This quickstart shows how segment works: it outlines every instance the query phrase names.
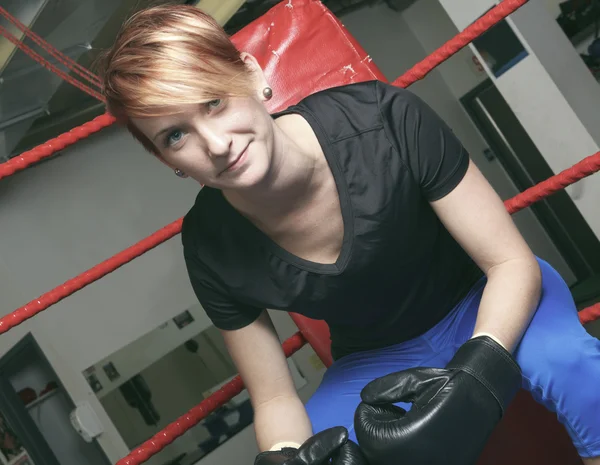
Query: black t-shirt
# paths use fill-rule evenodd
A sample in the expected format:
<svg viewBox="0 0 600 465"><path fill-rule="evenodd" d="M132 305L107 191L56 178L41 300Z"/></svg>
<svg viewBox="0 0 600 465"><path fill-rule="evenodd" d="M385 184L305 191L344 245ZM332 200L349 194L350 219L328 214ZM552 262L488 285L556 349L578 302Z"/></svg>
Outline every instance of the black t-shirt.
<svg viewBox="0 0 600 465"><path fill-rule="evenodd" d="M326 321L330 327L334 360L353 352L378 348L401 342L420 335L441 320L483 274L443 226L428 203L447 195L463 178L469 162L468 154L448 126L422 101L409 91L378 81L369 81L323 90L280 112L273 114L273 118L289 113L298 113L308 121L318 138L337 185L343 218L344 234L340 256L335 264L319 264L294 256L279 246L230 205L219 190L205 187L200 192L194 205L184 219L182 234L185 258L192 286L201 304L216 327L229 330L243 327L254 321L265 308L294 312Z"/></svg>

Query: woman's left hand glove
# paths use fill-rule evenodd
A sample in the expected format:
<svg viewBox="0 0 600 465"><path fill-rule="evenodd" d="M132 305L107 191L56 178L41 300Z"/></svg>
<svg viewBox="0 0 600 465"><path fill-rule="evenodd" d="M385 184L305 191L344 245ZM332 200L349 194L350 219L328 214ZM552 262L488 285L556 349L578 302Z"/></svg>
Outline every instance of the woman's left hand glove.
<svg viewBox="0 0 600 465"><path fill-rule="evenodd" d="M348 432L346 428L340 426L328 429L316 434L303 443L299 448L285 448L279 451L269 451L260 453L256 458L254 465L369 465L357 444L348 439Z"/></svg>
<svg viewBox="0 0 600 465"><path fill-rule="evenodd" d="M365 386L361 393L362 401L355 413L355 429L359 445L371 465L396 465L400 464L419 465L470 465L476 462L494 428L521 386L522 380L520 368L510 353L487 335L471 339L463 344L445 368L415 368L395 373L376 379ZM398 402L413 402L412 408L408 412L392 404Z"/></svg>

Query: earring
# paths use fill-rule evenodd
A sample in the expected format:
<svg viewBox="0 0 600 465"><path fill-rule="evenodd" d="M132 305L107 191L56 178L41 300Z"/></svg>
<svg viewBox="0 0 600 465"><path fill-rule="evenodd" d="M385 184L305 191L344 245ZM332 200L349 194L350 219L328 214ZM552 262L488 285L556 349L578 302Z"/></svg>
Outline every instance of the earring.
<svg viewBox="0 0 600 465"><path fill-rule="evenodd" d="M273 93L272 88L267 86L267 87L264 88L262 93L266 100L270 100L272 97Z"/></svg>
<svg viewBox="0 0 600 465"><path fill-rule="evenodd" d="M177 176L181 178L185 178L187 176L183 171L179 169L175 169L174 171L176 176Z"/></svg>

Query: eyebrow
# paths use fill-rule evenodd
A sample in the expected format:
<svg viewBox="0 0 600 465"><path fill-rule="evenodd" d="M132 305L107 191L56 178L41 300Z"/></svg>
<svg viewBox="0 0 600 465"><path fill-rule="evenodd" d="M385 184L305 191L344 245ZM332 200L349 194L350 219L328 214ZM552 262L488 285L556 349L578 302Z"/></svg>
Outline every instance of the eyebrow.
<svg viewBox="0 0 600 465"><path fill-rule="evenodd" d="M177 128L177 126L170 126L161 130L157 133L155 135L153 138L153 141L157 141L156 140L159 136L163 134L171 131Z"/></svg>

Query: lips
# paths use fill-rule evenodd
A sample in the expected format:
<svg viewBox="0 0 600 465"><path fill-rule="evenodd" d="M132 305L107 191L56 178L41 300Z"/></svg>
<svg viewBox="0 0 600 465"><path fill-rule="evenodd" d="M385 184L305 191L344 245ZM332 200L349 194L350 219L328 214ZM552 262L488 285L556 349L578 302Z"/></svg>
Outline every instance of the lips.
<svg viewBox="0 0 600 465"><path fill-rule="evenodd" d="M248 147L246 146L231 163L230 162L227 166L223 171L224 172L230 171L230 170L234 169L246 152Z"/></svg>

